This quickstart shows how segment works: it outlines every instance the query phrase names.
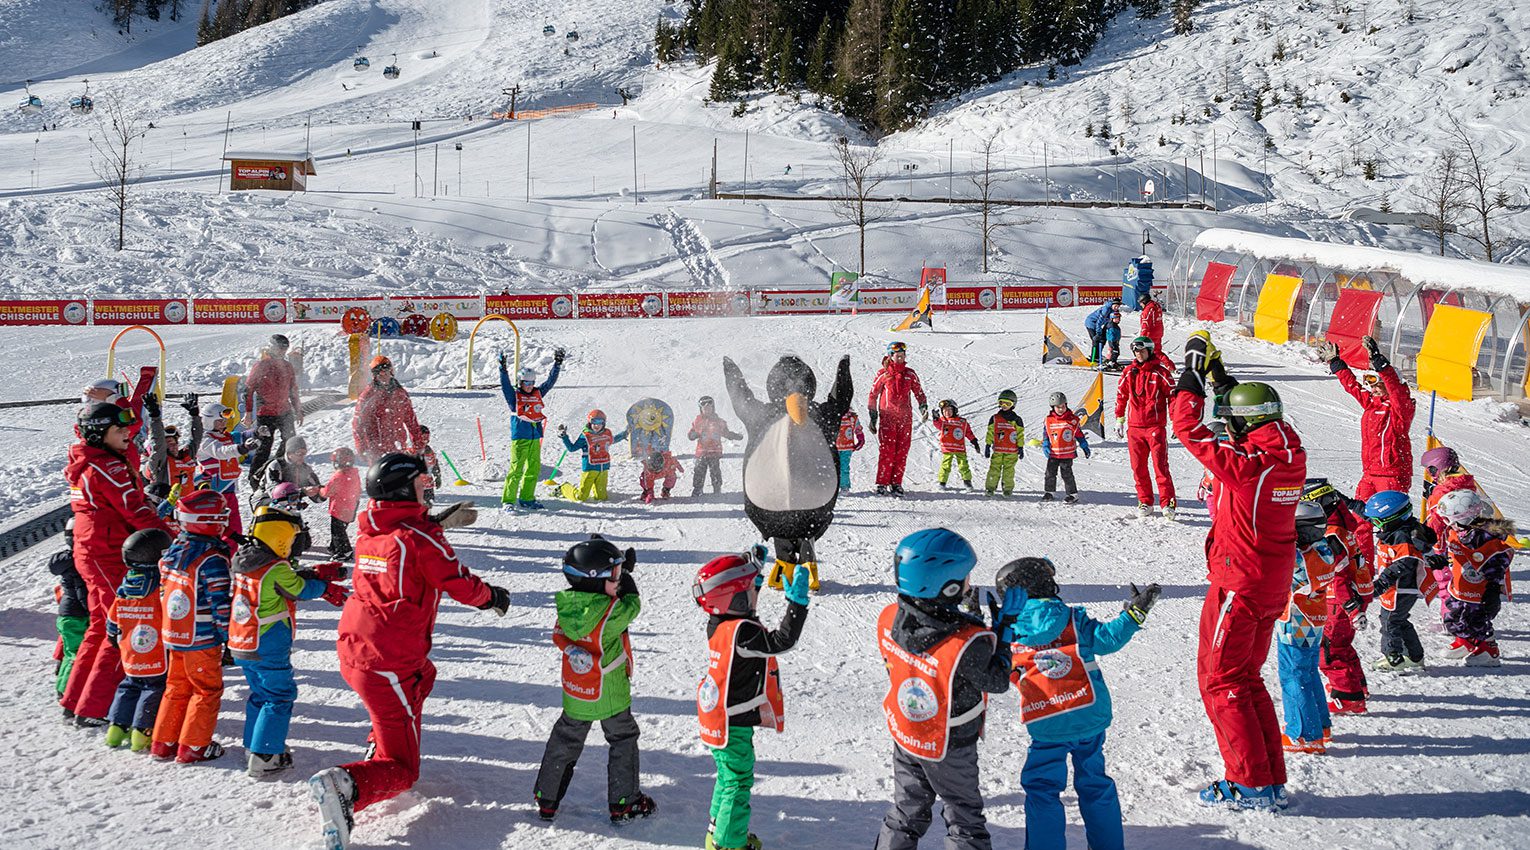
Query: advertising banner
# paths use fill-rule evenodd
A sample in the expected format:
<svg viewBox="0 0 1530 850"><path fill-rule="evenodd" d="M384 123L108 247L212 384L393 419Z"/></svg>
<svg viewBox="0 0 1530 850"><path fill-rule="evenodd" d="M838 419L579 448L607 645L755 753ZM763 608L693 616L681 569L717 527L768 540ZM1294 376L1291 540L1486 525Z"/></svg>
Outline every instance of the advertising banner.
<svg viewBox="0 0 1530 850"><path fill-rule="evenodd" d="M196 324L244 324L285 323L288 315L287 300L278 298L197 298L192 300L192 322Z"/></svg>
<svg viewBox="0 0 1530 850"><path fill-rule="evenodd" d="M388 298L389 314L401 319L410 315L422 315L432 317L442 313L447 313L460 320L481 318L484 314L484 298L476 296L425 295L396 295Z"/></svg>
<svg viewBox="0 0 1530 850"><path fill-rule="evenodd" d="M582 319L595 318L626 318L663 316L664 300L661 293L601 292L579 293L575 300L577 317Z"/></svg>
<svg viewBox="0 0 1530 850"><path fill-rule="evenodd" d="M979 310L993 310L999 307L998 286L960 286L952 285L946 287L947 298L943 310L952 311Z"/></svg>
<svg viewBox="0 0 1530 850"><path fill-rule="evenodd" d="M365 310L370 318L375 319L390 315L385 298L293 298L292 303L292 322L339 322L348 311L354 308Z"/></svg>
<svg viewBox="0 0 1530 850"><path fill-rule="evenodd" d="M830 285L830 304L836 307L858 307L860 296L858 280L859 274L845 271L836 271L831 274Z"/></svg>
<svg viewBox="0 0 1530 850"><path fill-rule="evenodd" d="M1074 306L1072 287L1052 284L1028 284L1026 285L1006 285L1001 288L1001 307L1005 310L1063 308Z"/></svg>
<svg viewBox="0 0 1530 850"><path fill-rule="evenodd" d="M574 314L574 302L571 295L562 293L526 293L494 295L485 298L485 315L499 315L514 320L541 319L565 319L572 318Z"/></svg>
<svg viewBox="0 0 1530 850"><path fill-rule="evenodd" d="M89 316L89 310L85 300L0 299L0 326L34 325L83 325Z"/></svg>
<svg viewBox="0 0 1530 850"><path fill-rule="evenodd" d="M1113 298L1120 298L1122 294L1122 287L1118 284L1080 284L1076 290L1076 306L1095 306L1107 303Z"/></svg>
<svg viewBox="0 0 1530 850"><path fill-rule="evenodd" d="M919 302L920 289L914 288L898 289L861 289L860 311L901 311L914 309Z"/></svg>
<svg viewBox="0 0 1530 850"><path fill-rule="evenodd" d="M91 304L92 322L97 325L181 324L186 322L189 313L187 300L183 299L117 299L111 300L94 300Z"/></svg>
<svg viewBox="0 0 1530 850"><path fill-rule="evenodd" d="M672 292L665 292L665 314L670 317L714 316L744 316L750 313L750 299L747 291L734 291Z"/></svg>
<svg viewBox="0 0 1530 850"><path fill-rule="evenodd" d="M752 299L753 311L757 314L807 314L831 312L834 308L830 303L829 293L819 290L754 290Z"/></svg>
<svg viewBox="0 0 1530 850"><path fill-rule="evenodd" d="M942 267L924 267L921 272L920 289L929 289L930 295L929 302L931 306L944 306L946 302L946 269Z"/></svg>

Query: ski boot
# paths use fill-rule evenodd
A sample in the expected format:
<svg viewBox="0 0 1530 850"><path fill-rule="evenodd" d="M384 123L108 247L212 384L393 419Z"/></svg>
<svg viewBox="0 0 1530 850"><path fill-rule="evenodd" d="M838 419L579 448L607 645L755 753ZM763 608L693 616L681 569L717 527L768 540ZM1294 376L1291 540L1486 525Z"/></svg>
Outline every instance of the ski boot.
<svg viewBox="0 0 1530 850"><path fill-rule="evenodd" d="M1276 811L1283 811L1291 807L1284 783L1272 786L1272 792Z"/></svg>
<svg viewBox="0 0 1530 850"><path fill-rule="evenodd" d="M725 848L721 847L715 843L712 832L709 831L706 836L704 846L704 850L762 850L762 843L758 836L752 833L748 834L745 847L741 848Z"/></svg>
<svg viewBox="0 0 1530 850"><path fill-rule="evenodd" d="M537 793L535 799L539 818L544 821L552 821L556 816L559 806L559 801L544 799Z"/></svg>
<svg viewBox="0 0 1530 850"><path fill-rule="evenodd" d="M1076 493L1068 493L1063 500L1067 504L1074 504L1078 503L1079 499Z"/></svg>
<svg viewBox="0 0 1530 850"><path fill-rule="evenodd" d="M1138 517L1142 519L1150 518L1152 515L1152 506L1144 503L1139 503L1137 509Z"/></svg>
<svg viewBox="0 0 1530 850"><path fill-rule="evenodd" d="M61 707L61 720L67 725L72 725L76 716L74 712L66 707Z"/></svg>
<svg viewBox="0 0 1530 850"><path fill-rule="evenodd" d="M1300 738L1293 739L1282 733L1282 746L1284 751L1288 753L1300 753L1321 755L1326 753L1326 743L1322 740L1308 740Z"/></svg>
<svg viewBox="0 0 1530 850"><path fill-rule="evenodd" d="M875 486L875 494L880 496L884 496L888 494L887 486L879 484Z"/></svg>
<svg viewBox="0 0 1530 850"><path fill-rule="evenodd" d="M1163 518L1172 521L1176 520L1177 512L1177 501L1171 499L1168 504L1163 506L1161 510Z"/></svg>
<svg viewBox="0 0 1530 850"><path fill-rule="evenodd" d="M111 748L117 748L126 743L129 736L129 729L114 723L107 727L104 737L105 744Z"/></svg>
<svg viewBox="0 0 1530 850"><path fill-rule="evenodd" d="M309 779L310 796L318 806L324 850L346 850L350 842L350 834L354 823L352 811L356 795L355 783L349 773L339 766L319 772Z"/></svg>
<svg viewBox="0 0 1530 850"><path fill-rule="evenodd" d="M1497 667L1501 665L1500 651L1495 641L1485 641L1475 642L1472 652L1465 657L1464 665L1470 667Z"/></svg>
<svg viewBox="0 0 1530 850"><path fill-rule="evenodd" d="M152 729L133 729L130 736L130 750L136 753L140 753L148 751L152 744Z"/></svg>
<svg viewBox="0 0 1530 850"><path fill-rule="evenodd" d="M671 488L665 487L661 493L660 498L667 499L671 498Z"/></svg>
<svg viewBox="0 0 1530 850"><path fill-rule="evenodd" d="M1474 650L1473 642L1457 637L1454 640L1450 647L1442 653L1447 658L1457 659L1469 657Z"/></svg>
<svg viewBox="0 0 1530 850"><path fill-rule="evenodd" d="M970 491L974 489L974 485L972 480L968 479L964 481L966 489Z"/></svg>
<svg viewBox="0 0 1530 850"><path fill-rule="evenodd" d="M169 761L174 759L178 749L178 745L173 742L161 742L155 741L151 743L150 753L152 758L159 761Z"/></svg>
<svg viewBox="0 0 1530 850"><path fill-rule="evenodd" d="M652 491L643 491L641 498L645 505L646 504L651 505L654 500L654 495Z"/></svg>
<svg viewBox="0 0 1530 850"><path fill-rule="evenodd" d="M1046 492L1041 495L1040 501L1045 502L1051 502L1055 500L1054 495L1050 492Z"/></svg>
<svg viewBox="0 0 1530 850"><path fill-rule="evenodd" d="M938 486L940 490L944 491L950 489L945 481L938 481Z"/></svg>
<svg viewBox="0 0 1530 850"><path fill-rule="evenodd" d="M81 715L76 715L73 720L74 726L78 728L100 728L108 725L108 721L104 718L94 718Z"/></svg>
<svg viewBox="0 0 1530 850"><path fill-rule="evenodd" d="M259 780L271 779L293 766L292 753L288 750L280 754L270 755L250 752L248 756L247 765L247 776Z"/></svg>
<svg viewBox="0 0 1530 850"><path fill-rule="evenodd" d="M1367 713L1366 703L1362 700L1330 698L1328 704L1330 714L1337 715L1358 715Z"/></svg>
<svg viewBox="0 0 1530 850"><path fill-rule="evenodd" d="M225 750L219 742L213 741L202 747L191 747L184 745L180 745L177 750L175 759L177 763L184 764L196 763L214 760L224 755Z"/></svg>
<svg viewBox="0 0 1530 850"><path fill-rule="evenodd" d="M890 495L896 498L901 498L905 495L903 487L897 483L889 486Z"/></svg>
<svg viewBox="0 0 1530 850"><path fill-rule="evenodd" d="M1223 780L1214 782L1198 794L1198 800L1203 806L1255 811L1273 811L1278 807L1273 786L1247 786Z"/></svg>
<svg viewBox="0 0 1530 850"><path fill-rule="evenodd" d="M645 818L656 811L656 805L652 798L645 794L639 793L630 802L625 800L609 806L610 819L613 824L619 824L639 818Z"/></svg>
<svg viewBox="0 0 1530 850"><path fill-rule="evenodd" d="M783 576L785 581L789 582L794 572L794 565L784 560L777 558L769 574L767 581L768 585L774 589L784 589Z"/></svg>
<svg viewBox="0 0 1530 850"><path fill-rule="evenodd" d="M529 500L518 500L516 504L518 509L525 510L540 510L545 509L545 505L534 499Z"/></svg>
<svg viewBox="0 0 1530 850"><path fill-rule="evenodd" d="M818 563L815 561L810 561L805 564L810 573L809 590L816 591L820 589L820 585L818 569Z"/></svg>

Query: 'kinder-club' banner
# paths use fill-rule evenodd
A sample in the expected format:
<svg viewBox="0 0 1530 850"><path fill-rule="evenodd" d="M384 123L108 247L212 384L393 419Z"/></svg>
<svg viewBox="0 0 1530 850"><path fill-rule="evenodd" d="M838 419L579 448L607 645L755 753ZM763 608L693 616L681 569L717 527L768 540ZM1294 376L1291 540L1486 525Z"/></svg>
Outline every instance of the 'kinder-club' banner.
<svg viewBox="0 0 1530 850"><path fill-rule="evenodd" d="M570 294L560 293L524 293L488 296L485 300L485 315L499 315L514 320L541 319L547 320L572 318L574 314L574 300Z"/></svg>
<svg viewBox="0 0 1530 850"><path fill-rule="evenodd" d="M89 317L89 308L84 300L69 300L17 299L13 300L0 300L0 326L79 325L83 325Z"/></svg>
<svg viewBox="0 0 1530 850"><path fill-rule="evenodd" d="M920 289L914 288L882 289L862 288L859 307L860 311L885 312L894 312L912 310L919 302Z"/></svg>
<svg viewBox="0 0 1530 850"><path fill-rule="evenodd" d="M753 290L752 297L753 312L760 314L809 314L835 312L843 308L839 305L831 304L831 297L829 292L821 290Z"/></svg>
<svg viewBox="0 0 1530 850"><path fill-rule="evenodd" d="M388 311L387 298L296 298L292 300L292 322L328 322L339 323L349 310L359 308L365 310L370 318L374 319L393 315Z"/></svg>
<svg viewBox="0 0 1530 850"><path fill-rule="evenodd" d="M97 325L182 324L186 322L189 314L188 303L185 299L115 299L111 300L92 300L91 305L92 322Z"/></svg>
<svg viewBox="0 0 1530 850"><path fill-rule="evenodd" d="M664 299L661 293L592 292L577 294L575 301L578 318L649 318L662 316L664 312Z"/></svg>
<svg viewBox="0 0 1530 850"><path fill-rule="evenodd" d="M484 314L484 298L476 296L424 295L426 296L392 296L388 298L388 307L392 315L399 318L417 314L433 317L442 313L449 314L460 320L471 320L481 318Z"/></svg>
<svg viewBox="0 0 1530 850"><path fill-rule="evenodd" d="M285 299L237 298L197 298L192 300L192 320L194 324L229 324L234 325L272 323L285 323L289 314Z"/></svg>

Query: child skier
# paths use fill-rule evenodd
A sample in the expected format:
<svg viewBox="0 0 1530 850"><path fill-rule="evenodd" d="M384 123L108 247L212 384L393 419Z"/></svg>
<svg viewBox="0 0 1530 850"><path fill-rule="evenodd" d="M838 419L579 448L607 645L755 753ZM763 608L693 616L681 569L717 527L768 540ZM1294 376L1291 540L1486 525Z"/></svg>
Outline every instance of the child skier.
<svg viewBox="0 0 1530 850"><path fill-rule="evenodd" d="M1365 517L1374 527L1376 556L1374 590L1379 597L1382 656L1373 666L1374 670L1404 673L1424 669L1424 650L1410 618L1411 610L1421 596L1427 605L1433 602L1438 592L1433 572L1429 569L1426 558L1436 545L1435 533L1414 517L1409 495L1398 491L1382 491L1368 499L1364 509Z"/></svg>
<svg viewBox="0 0 1530 850"><path fill-rule="evenodd" d="M348 560L354 552L348 536L348 525L355 521L360 501L361 485L360 473L355 466L355 455L352 449L342 446L333 450L330 458L335 469L321 493L327 501L330 520L330 540L328 551L330 557L337 560Z"/></svg>
<svg viewBox="0 0 1530 850"><path fill-rule="evenodd" d="M581 465L582 471L579 488L574 497L577 501L606 501L608 497L608 481L611 462L611 450L614 444L627 439L628 431L613 435L607 427L607 417L602 409L592 409L587 416L587 424L577 440L569 441L566 426L560 425L558 429L560 437L567 451L579 451L583 453Z"/></svg>
<svg viewBox="0 0 1530 850"><path fill-rule="evenodd" d="M109 723L104 737L107 747L117 748L130 741L132 752L144 752L150 747L153 729L166 684L167 662L165 646L161 638L162 610L158 577L159 560L171 543L171 537L159 528L136 531L123 543L122 553L127 572L108 614L107 635L118 644L124 676L117 688L108 717Z"/></svg>
<svg viewBox="0 0 1530 850"><path fill-rule="evenodd" d="M1372 564L1364 553L1369 550L1370 524L1357 517L1351 507L1354 503L1344 497L1324 478L1308 478L1301 499L1317 504L1325 514L1327 541L1339 560L1339 566L1328 588L1328 620L1324 627L1320 668L1328 681L1330 713L1364 713L1368 689L1362 665L1353 645L1357 624L1363 625L1364 612L1373 597ZM1360 542L1359 534L1365 532L1366 545Z"/></svg>
<svg viewBox="0 0 1530 850"><path fill-rule="evenodd" d="M1109 622L1097 622L1081 607L1068 606L1060 600L1055 567L1048 558L1023 557L1000 569L998 586L1020 588L1027 598L1013 629L1014 672L1010 675L1020 694L1021 717L1032 740L1020 780L1025 791L1026 845L1029 850L1064 850L1066 819L1060 796L1067 786L1067 761L1072 757L1075 787L1091 850L1121 850L1125 847L1121 809L1115 783L1105 771L1103 746L1112 718L1111 699L1095 657L1118 651L1137 633L1162 591L1156 582L1139 590L1135 584L1122 612Z"/></svg>
<svg viewBox="0 0 1530 850"><path fill-rule="evenodd" d="M975 450L981 448L968 421L960 415L955 400L947 399L941 401L937 407L938 415L933 424L938 434L942 458L937 482L942 489L946 489L953 463L961 475L965 485L970 490L973 485L971 471L966 451L966 445L969 441Z"/></svg>
<svg viewBox="0 0 1530 850"><path fill-rule="evenodd" d="M425 495L427 505L433 505L435 491L441 487L443 483L442 473L437 454L430 445L431 433L429 427L420 424L419 431L422 440L419 449L419 454L425 462L429 479Z"/></svg>
<svg viewBox="0 0 1530 850"><path fill-rule="evenodd" d="M762 842L749 831L751 788L754 782L754 731L758 725L782 731L784 720L784 703L776 656L793 648L801 634L809 606L809 570L796 570L785 591L787 609L777 629L768 630L755 613L758 594L764 580L762 562L767 550L759 544L747 553L717 557L699 569L691 591L698 605L708 613L708 666L696 692L701 742L711 748L717 771L704 847L709 850L759 850Z"/></svg>
<svg viewBox="0 0 1530 850"><path fill-rule="evenodd" d="M655 451L646 458L640 476L640 483L643 502L650 504L654 501L656 485L662 484L661 498L668 499L680 473L684 472L682 464L668 451Z"/></svg>
<svg viewBox="0 0 1530 850"><path fill-rule="evenodd" d="M232 513L224 496L213 490L197 490L180 498L176 515L182 529L161 561L160 576L164 609L162 635L169 652L167 684L153 732L152 754L158 759L190 763L216 759L224 753L223 747L212 739L223 691L222 655L227 636L230 607L229 545L223 539L228 532Z"/></svg>
<svg viewBox="0 0 1530 850"><path fill-rule="evenodd" d="M609 748L607 784L609 819L615 824L654 813L655 802L640 790L638 741L639 728L631 710L632 651L628 628L642 607L632 574L637 556L631 547L623 551L597 534L575 545L564 554L562 570L570 588L556 594L557 617L552 640L560 651L563 712L552 728L535 783L534 795L541 819L554 819L593 722L600 723Z"/></svg>
<svg viewBox="0 0 1530 850"><path fill-rule="evenodd" d="M842 416L836 436L835 446L839 460L839 485L841 492L849 492L851 487L850 466L853 453L863 448L865 443L865 436L857 412L848 409Z"/></svg>
<svg viewBox="0 0 1530 850"><path fill-rule="evenodd" d="M1050 410L1044 421L1043 450L1047 458L1042 501L1053 501L1059 472L1066 488L1065 502L1071 504L1078 501L1076 484L1073 473L1073 461L1080 450L1086 459L1090 457L1091 451L1077 414L1068 408L1066 395L1060 392L1053 392L1049 397Z"/></svg>
<svg viewBox="0 0 1530 850"><path fill-rule="evenodd" d="M166 424L163 428L166 446L167 479L165 483L173 489L178 486L183 490L189 490L197 468L197 460L190 448L181 446L179 428L172 424Z"/></svg>
<svg viewBox="0 0 1530 850"><path fill-rule="evenodd" d="M1456 639L1446 653L1447 657L1463 659L1468 667L1496 667L1500 665L1500 651L1496 641L1493 620L1501 608L1503 587L1514 552L1506 540L1516 532L1512 521L1492 517L1490 509L1475 490L1456 490L1443 497L1436 506L1437 513L1446 523L1445 536L1441 543L1447 558L1450 576L1445 604L1446 630Z"/></svg>
<svg viewBox="0 0 1530 850"><path fill-rule="evenodd" d="M983 451L985 458L989 458L989 465L985 482L985 493L992 496L1001 486L1003 495L1009 496L1013 494L1015 469L1019 459L1023 459L1025 434L1023 419L1013 411L1018 397L1013 390L1007 389L1000 392L998 398L998 411L990 417L985 434Z"/></svg>
<svg viewBox="0 0 1530 850"><path fill-rule="evenodd" d="M1312 501L1299 503L1296 512L1296 528L1298 551L1288 604L1276 627L1278 666L1285 722L1282 741L1285 752L1326 753L1330 718L1319 669L1324 626L1328 617L1327 588L1346 557L1330 545L1327 535L1327 519L1321 507Z"/></svg>
<svg viewBox="0 0 1530 850"><path fill-rule="evenodd" d="M692 497L701 495L705 477L709 472L714 494L720 493L721 483L720 459L723 453L723 439L738 440L743 439L743 435L732 432L725 421L715 412L715 402L711 396L702 396L699 401L700 412L693 422L687 438L696 442Z"/></svg>
<svg viewBox="0 0 1530 850"><path fill-rule="evenodd" d="M56 627L59 636L54 658L58 662L55 673L57 695L62 696L70 675L75 657L89 624L89 591L76 566L74 551L74 519L71 515L65 526L64 536L66 548L50 557L48 571L59 580L54 592L57 602Z"/></svg>
<svg viewBox="0 0 1530 850"><path fill-rule="evenodd" d="M317 501L323 499L321 482L311 465L307 462L308 448L306 440L300 436L293 436L284 443L282 456L267 465L264 476L265 489L268 494L276 485L283 483L291 483L310 499Z"/></svg>
<svg viewBox="0 0 1530 850"><path fill-rule="evenodd" d="M1103 337L1104 345L1104 359L1100 364L1103 369L1114 371L1120 371L1119 355L1121 348L1122 330L1120 325L1121 315L1118 309L1111 313L1109 320L1105 326Z"/></svg>
<svg viewBox="0 0 1530 850"><path fill-rule="evenodd" d="M228 533L235 538L243 532L237 493L237 486L245 453L254 451L259 445L259 437L253 437L247 440L236 440L228 429L228 417L232 410L219 402L209 402L203 405L200 415L204 432L197 456L199 468L194 478L196 486L216 492L224 498L228 506Z"/></svg>
<svg viewBox="0 0 1530 850"><path fill-rule="evenodd" d="M344 587L334 583L346 573L338 563L319 564L314 571L298 572L293 568L304 546L302 517L274 506L257 509L249 538L232 559L233 598L227 645L249 684L243 742L248 755L247 774L254 779L269 779L292 766L292 756L285 743L297 690L290 657L295 630L296 601L321 597L334 606L342 607L348 594Z"/></svg>
<svg viewBox="0 0 1530 850"><path fill-rule="evenodd" d="M893 804L885 817L875 846L881 850L913 850L931 824L931 808L939 796L947 829L946 847L988 850L991 846L979 783L977 743L981 735L988 694L1008 691L1011 662L1009 646L995 634L1010 627L1008 617L1019 612L1024 594L1007 594L1008 609L1000 612L992 629L959 610L977 554L963 537L942 527L918 531L900 540L893 559L898 600L882 609L877 626L877 641L890 681L882 706L893 742Z"/></svg>
<svg viewBox="0 0 1530 850"><path fill-rule="evenodd" d="M515 385L511 384L505 355L501 354L498 359L501 392L512 413L512 467L506 479L502 496L502 509L541 509L546 506L535 500L535 488L540 478L541 462L541 446L546 418L544 411L544 396L556 385L565 356L562 348L554 350L554 364L545 381L538 386L535 382L535 372L529 368L521 369Z"/></svg>

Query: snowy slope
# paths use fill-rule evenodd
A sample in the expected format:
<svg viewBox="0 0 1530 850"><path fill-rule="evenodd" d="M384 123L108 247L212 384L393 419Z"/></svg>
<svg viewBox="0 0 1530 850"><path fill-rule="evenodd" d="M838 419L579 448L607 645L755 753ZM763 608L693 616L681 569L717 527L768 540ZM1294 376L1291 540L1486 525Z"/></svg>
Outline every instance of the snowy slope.
<svg viewBox="0 0 1530 850"><path fill-rule="evenodd" d="M1193 657L1207 518L1191 495L1201 470L1177 444L1170 454L1185 521L1135 520L1124 445L1110 438L1078 470L1086 501L1073 508L1035 503L1042 460L1033 452L1020 464L1020 497L1010 502L934 490L931 434L922 428L910 460L910 499L895 503L864 495L875 464L874 449L855 456L856 493L842 499L837 522L821 543L826 589L814 601L803 643L782 661L789 716L785 735L761 734L754 827L770 847L806 850L869 846L889 796L890 748L878 707L885 679L870 636L876 612L892 599L888 558L899 536L938 523L967 534L980 552L979 580L1009 558L1042 552L1061 564L1064 598L1113 617L1128 581L1159 580L1167 589L1146 630L1118 655L1102 659L1118 713L1107 752L1125 807L1129 847L1286 848L1297 842L1348 848L1523 847L1530 801L1526 613L1510 603L1499 621L1506 660L1500 670L1470 675L1442 660L1428 677L1372 679L1372 715L1337 719L1332 756L1291 758L1294 809L1282 816L1237 816L1193 806L1191 793L1218 770L1219 759L1196 694ZM696 737L692 695L705 631L688 589L695 568L716 553L746 546L755 534L737 504L737 445L723 462L729 494L646 507L634 499L637 472L630 460L616 464L609 505L557 507L545 515L511 518L492 511L452 539L469 567L511 589L514 606L504 621L446 602L436 637L439 682L427 707L424 775L414 791L362 814L355 839L360 847L682 848L700 846L713 764ZM302 691L293 726L295 775L269 785L250 784L236 769L242 749L209 766L182 769L103 749L97 736L59 725L47 689L52 624L46 546L3 565L0 592L13 602L0 615L0 663L13 672L0 687L0 719L10 731L0 749L0 793L23 803L0 830L0 844L27 849L88 845L100 834L138 847L311 847L313 821L300 780L316 768L355 758L364 746L366 715L337 674L333 652L335 613L320 603L306 603L295 659ZM591 743L557 822L540 824L529 801L532 777L558 704L556 655L548 639L559 554L587 531L638 547L645 610L634 631L644 782L661 807L654 819L615 830L605 822L602 746ZM702 392L723 398L719 357L733 355L757 387L777 355L796 350L824 377L840 353L849 353L860 398L887 337L885 317L674 321L641 326L611 321L527 327L527 361L544 368L553 344L571 350L563 383L548 396L551 421L577 423L592 405L618 411L642 395L666 398L684 422ZM1082 394L1090 374L1038 365L1040 314L952 316L937 333L912 336L912 363L934 396L954 396L979 423L1002 386L1017 388L1020 413L1035 425L1050 390ZM492 506L507 456L504 407L496 392L459 391L462 345L388 344L426 424L474 485L447 490ZM1355 481L1357 410L1320 365L1218 332L1234 374L1276 380L1310 453L1310 469L1348 486ZM1494 421L1481 405L1441 404L1436 428L1466 455L1510 517L1530 516L1524 429ZM12 392L58 395L95 374L108 329L0 331L0 365L15 375ZM58 446L67 440L67 408L0 412L6 511L59 495ZM1020 847L1024 822L1018 776L1026 745L1013 694L995 699L982 756L983 784L998 847ZM266 333L258 329L175 328L171 391L211 386L213 377L236 369ZM340 338L328 329L296 329L311 383L325 387L339 380ZM348 439L345 410L313 415L303 430L321 454ZM231 669L218 736L239 740L244 685ZM489 437L490 461L477 459L477 418ZM781 600L768 591L761 606L767 619L779 616ZM1366 659L1375 654L1375 625L1357 640ZM141 345L121 354L128 367L151 356ZM1070 812L1070 840L1082 847L1082 827ZM1082 310L1053 315L1072 331ZM1430 653L1443 649L1443 638L1424 632ZM1168 339L1177 345L1189 327L1175 324Z"/></svg>

